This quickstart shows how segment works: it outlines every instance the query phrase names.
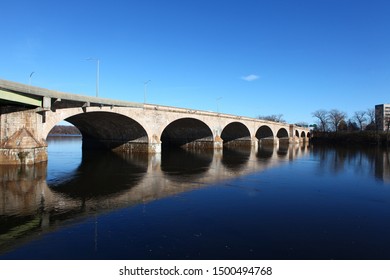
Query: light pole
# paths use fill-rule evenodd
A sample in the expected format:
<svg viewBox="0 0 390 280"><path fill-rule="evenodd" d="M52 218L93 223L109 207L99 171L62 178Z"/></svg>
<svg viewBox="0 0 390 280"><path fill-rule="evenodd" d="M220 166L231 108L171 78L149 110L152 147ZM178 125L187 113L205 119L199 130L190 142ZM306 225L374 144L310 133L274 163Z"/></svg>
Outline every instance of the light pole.
<svg viewBox="0 0 390 280"><path fill-rule="evenodd" d="M31 73L29 77L29 84L31 87L31 79L33 75L35 72L34 71L32 72Z"/></svg>
<svg viewBox="0 0 390 280"><path fill-rule="evenodd" d="M29 93L31 90L31 81L32 77L35 72L34 71L30 73L32 74L29 75Z"/></svg>
<svg viewBox="0 0 390 280"><path fill-rule="evenodd" d="M86 60L90 61L92 60L97 62L96 75L96 97L100 96L99 95L99 74L100 60L97 58L87 58Z"/></svg>
<svg viewBox="0 0 390 280"><path fill-rule="evenodd" d="M146 102L146 97L147 89L147 85L150 81L151 83L151 80L147 80L149 81L144 82L144 105Z"/></svg>

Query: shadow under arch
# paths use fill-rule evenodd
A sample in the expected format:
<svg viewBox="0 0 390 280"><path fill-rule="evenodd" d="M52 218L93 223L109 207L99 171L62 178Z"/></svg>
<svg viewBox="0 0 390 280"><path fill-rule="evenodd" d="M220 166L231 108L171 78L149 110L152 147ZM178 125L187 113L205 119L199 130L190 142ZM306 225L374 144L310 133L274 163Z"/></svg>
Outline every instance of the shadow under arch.
<svg viewBox="0 0 390 280"><path fill-rule="evenodd" d="M191 118L181 118L170 123L163 131L161 135L162 148L172 147L191 148L208 148L213 149L213 135L211 130L208 125L201 121L197 119Z"/></svg>
<svg viewBox="0 0 390 280"><path fill-rule="evenodd" d="M228 147L224 147L223 150L222 160L221 161L224 167L230 170L235 172L240 171L245 168L249 160L251 152L251 147L241 147L232 149Z"/></svg>
<svg viewBox="0 0 390 280"><path fill-rule="evenodd" d="M105 112L85 112L87 113L78 114L70 117L65 120L74 125L82 133L82 150L109 150L143 152L148 150L148 136L146 130L136 121L126 116L115 113Z"/></svg>
<svg viewBox="0 0 390 280"><path fill-rule="evenodd" d="M126 191L134 187L140 183L147 171L148 165L148 158L146 154L139 153L137 154L130 154L122 153L118 154L110 151L84 151L82 157L81 163L73 173L72 171L73 176L69 178L57 178L55 182L48 181L48 185L53 192L60 193L73 199L84 201L94 198L106 197L110 197Z"/></svg>
<svg viewBox="0 0 390 280"><path fill-rule="evenodd" d="M202 150L204 151L177 149L166 151L163 150L161 156L161 169L165 175L179 181L183 179L186 181L197 178L209 170L213 159L214 153L213 149Z"/></svg>
<svg viewBox="0 0 390 280"><path fill-rule="evenodd" d="M273 138L274 136L274 135L271 128L270 127L266 125L262 125L256 132L255 137L259 140L266 138Z"/></svg>
<svg viewBox="0 0 390 280"><path fill-rule="evenodd" d="M251 144L251 138L249 129L243 124L239 122L232 122L225 126L221 133L221 137L223 140L224 145L230 146L250 146Z"/></svg>
<svg viewBox="0 0 390 280"><path fill-rule="evenodd" d="M289 136L288 131L284 128L280 128L278 131L276 136L279 138L288 138Z"/></svg>
<svg viewBox="0 0 390 280"><path fill-rule="evenodd" d="M256 155L258 160L263 161L267 161L271 159L272 159L274 153L275 147L276 146L271 145L267 146L261 145L263 146L259 146L258 150Z"/></svg>

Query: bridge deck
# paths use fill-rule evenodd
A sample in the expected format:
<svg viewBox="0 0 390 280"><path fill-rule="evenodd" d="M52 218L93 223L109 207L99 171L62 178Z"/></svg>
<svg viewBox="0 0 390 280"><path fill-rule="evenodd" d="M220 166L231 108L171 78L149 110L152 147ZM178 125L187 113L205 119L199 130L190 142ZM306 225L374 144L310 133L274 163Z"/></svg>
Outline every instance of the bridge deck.
<svg viewBox="0 0 390 280"><path fill-rule="evenodd" d="M0 104L2 100L39 107L44 107L43 102L44 98L49 98L60 101L71 101L79 103L76 107L80 107L80 104L88 104L88 106L101 106L124 107L142 108L150 110L154 110L170 112L187 113L208 116L217 116L221 118L225 118L252 121L260 121L264 123L274 124L275 122L248 117L228 114L209 111L176 107L161 105L148 104L110 99L70 93L67 93L23 84L0 79ZM76 106L67 106L71 108Z"/></svg>
<svg viewBox="0 0 390 280"><path fill-rule="evenodd" d="M25 99L21 98L21 99L10 98L6 93L12 92L23 97L33 99L40 97L41 101L45 97L61 100L75 101L85 103L89 103L98 104L104 106L127 107L143 107L142 103L131 102L102 98L63 92L32 86L0 79L0 99L33 105L29 103L26 103Z"/></svg>

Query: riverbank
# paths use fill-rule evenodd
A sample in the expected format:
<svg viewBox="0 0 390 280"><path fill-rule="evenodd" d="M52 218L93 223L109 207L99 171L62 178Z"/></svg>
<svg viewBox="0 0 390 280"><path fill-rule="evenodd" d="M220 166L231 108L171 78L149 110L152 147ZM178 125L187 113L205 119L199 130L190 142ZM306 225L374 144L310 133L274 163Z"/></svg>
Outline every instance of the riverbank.
<svg viewBox="0 0 390 280"><path fill-rule="evenodd" d="M80 131L74 126L60 125L56 125L58 126L54 126L52 130L51 130L49 134L50 136L63 135L81 135Z"/></svg>
<svg viewBox="0 0 390 280"><path fill-rule="evenodd" d="M355 132L314 132L310 143L317 144L324 144L347 145L354 145L358 146L362 145L367 146L367 145L372 146L388 146L390 137L386 132L366 131L359 131Z"/></svg>

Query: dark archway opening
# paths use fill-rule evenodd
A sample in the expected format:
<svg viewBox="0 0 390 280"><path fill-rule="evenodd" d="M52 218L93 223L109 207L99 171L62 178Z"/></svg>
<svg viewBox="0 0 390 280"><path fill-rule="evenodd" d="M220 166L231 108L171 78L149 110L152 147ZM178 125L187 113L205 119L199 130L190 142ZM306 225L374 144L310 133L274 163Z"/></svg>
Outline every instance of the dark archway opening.
<svg viewBox="0 0 390 280"><path fill-rule="evenodd" d="M256 138L260 140L266 138L273 138L274 136L272 131L270 127L264 125L259 128L256 133Z"/></svg>
<svg viewBox="0 0 390 280"><path fill-rule="evenodd" d="M175 121L168 125L164 130L161 136L162 148L164 149L169 148L204 149L213 149L213 135L211 130L206 124L199 120L191 118L184 118Z"/></svg>
<svg viewBox="0 0 390 280"><path fill-rule="evenodd" d="M282 145L284 146L289 145L289 136L288 131L284 128L280 128L278 131L277 136L279 140L279 149L281 149Z"/></svg>
<svg viewBox="0 0 390 280"><path fill-rule="evenodd" d="M250 147L251 145L251 140L250 133L247 127L241 123L237 122L234 122L229 124L222 130L221 137L223 140L224 146L229 147Z"/></svg>
<svg viewBox="0 0 390 280"><path fill-rule="evenodd" d="M270 127L263 125L257 131L255 137L259 140L259 144L262 146L272 146L273 148L274 142L274 135Z"/></svg>
<svg viewBox="0 0 390 280"><path fill-rule="evenodd" d="M82 150L108 150L132 152L147 152L148 148L148 137L144 128L137 122L125 116L118 114L106 112L90 112L76 115L68 118L65 120L78 128L82 135Z"/></svg>
<svg viewBox="0 0 390 280"><path fill-rule="evenodd" d="M277 134L277 137L280 138L288 138L289 136L287 130L285 128L281 128L281 130L280 128Z"/></svg>

